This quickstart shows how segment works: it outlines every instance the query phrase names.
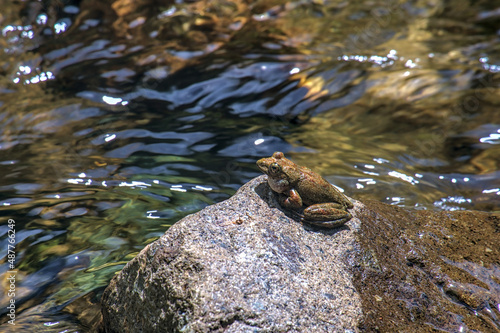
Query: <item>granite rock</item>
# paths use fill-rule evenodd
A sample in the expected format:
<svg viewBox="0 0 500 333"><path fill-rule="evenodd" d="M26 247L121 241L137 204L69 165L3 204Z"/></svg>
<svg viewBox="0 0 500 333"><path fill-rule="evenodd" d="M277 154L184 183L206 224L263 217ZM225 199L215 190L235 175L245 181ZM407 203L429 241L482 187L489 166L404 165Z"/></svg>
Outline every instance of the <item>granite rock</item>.
<svg viewBox="0 0 500 333"><path fill-rule="evenodd" d="M289 218L279 209L264 175L242 186L234 196L227 200L208 207L177 222L161 238L147 246L111 281L102 298L103 309L102 332L332 332L354 332L362 315L360 299L353 285L351 276L342 259L352 253L355 240L351 229L358 222L354 217L346 226L332 230L313 228Z"/></svg>

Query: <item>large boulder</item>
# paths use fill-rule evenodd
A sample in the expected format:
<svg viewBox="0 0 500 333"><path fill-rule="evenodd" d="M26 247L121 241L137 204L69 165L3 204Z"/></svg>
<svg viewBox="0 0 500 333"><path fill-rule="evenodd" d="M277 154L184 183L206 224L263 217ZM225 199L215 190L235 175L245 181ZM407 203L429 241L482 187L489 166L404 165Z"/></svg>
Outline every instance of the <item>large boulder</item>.
<svg viewBox="0 0 500 333"><path fill-rule="evenodd" d="M101 332L313 332L406 331L431 332L437 329L459 331L467 328L488 331L498 327L498 306L500 302L499 251L499 230L498 215L478 212L436 212L408 210L376 202L357 202L351 211L353 218L344 226L334 229L322 229L302 224L282 210L266 181L266 176L261 176L242 186L234 196L225 201L208 207L177 222L159 239L146 247L115 276L103 294Z"/></svg>
<svg viewBox="0 0 500 333"><path fill-rule="evenodd" d="M351 228L356 222L355 217L347 226L333 230L321 230L303 225L287 217L283 212L269 204L276 205L262 175L246 184L230 199L208 207L177 222L161 238L149 245L113 279L102 297L103 332L207 332L211 331L238 332L330 332L355 329L361 317L361 303L343 259L352 252L355 241Z"/></svg>

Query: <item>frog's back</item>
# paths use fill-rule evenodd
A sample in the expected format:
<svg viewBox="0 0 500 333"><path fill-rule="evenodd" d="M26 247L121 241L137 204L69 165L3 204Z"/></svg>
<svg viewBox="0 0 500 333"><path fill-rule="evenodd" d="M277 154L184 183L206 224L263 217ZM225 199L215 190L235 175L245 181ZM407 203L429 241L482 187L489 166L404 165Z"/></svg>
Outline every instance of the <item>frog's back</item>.
<svg viewBox="0 0 500 333"><path fill-rule="evenodd" d="M302 176L296 188L302 198L304 205L310 205L319 203L334 202L339 203L348 208L352 208L353 205L349 199L330 183L318 174L307 168L303 167L302 172Z"/></svg>

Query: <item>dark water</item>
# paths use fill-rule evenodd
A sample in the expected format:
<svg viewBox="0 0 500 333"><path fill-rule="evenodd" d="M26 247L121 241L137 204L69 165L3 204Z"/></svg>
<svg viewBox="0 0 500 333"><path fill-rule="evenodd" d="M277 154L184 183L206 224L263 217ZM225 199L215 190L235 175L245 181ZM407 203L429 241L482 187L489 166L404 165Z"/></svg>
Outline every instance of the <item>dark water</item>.
<svg viewBox="0 0 500 333"><path fill-rule="evenodd" d="M441 210L474 209L497 212L500 205L500 1L454 2L449 1L245 2L138 1L127 5L125 1L48 1L0 2L0 46L0 270L2 288L9 289L9 239L15 239L16 301L16 327L5 325L6 330L86 331L96 318L99 295L114 274L143 247L160 236L175 221L210 204L227 198L242 184L259 174L254 164L257 159L281 150L296 162L311 167L356 199L373 199L405 207ZM6 307L10 299L4 292L0 299L0 323L7 322Z"/></svg>

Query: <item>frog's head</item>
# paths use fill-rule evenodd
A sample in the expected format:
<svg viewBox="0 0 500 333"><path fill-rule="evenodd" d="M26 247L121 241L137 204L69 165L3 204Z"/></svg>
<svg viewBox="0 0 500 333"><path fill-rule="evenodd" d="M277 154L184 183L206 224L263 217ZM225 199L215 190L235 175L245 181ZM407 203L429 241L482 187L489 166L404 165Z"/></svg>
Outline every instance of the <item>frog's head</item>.
<svg viewBox="0 0 500 333"><path fill-rule="evenodd" d="M300 176L300 172L299 168L296 164L284 157L284 154L281 152L275 152L271 157L267 158L263 158L257 161L257 165L261 171L267 175L272 180L276 182L280 182L282 186L286 185L291 184L298 180Z"/></svg>

